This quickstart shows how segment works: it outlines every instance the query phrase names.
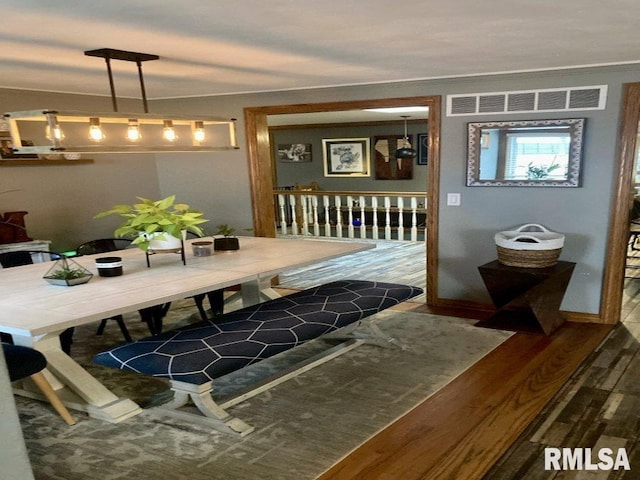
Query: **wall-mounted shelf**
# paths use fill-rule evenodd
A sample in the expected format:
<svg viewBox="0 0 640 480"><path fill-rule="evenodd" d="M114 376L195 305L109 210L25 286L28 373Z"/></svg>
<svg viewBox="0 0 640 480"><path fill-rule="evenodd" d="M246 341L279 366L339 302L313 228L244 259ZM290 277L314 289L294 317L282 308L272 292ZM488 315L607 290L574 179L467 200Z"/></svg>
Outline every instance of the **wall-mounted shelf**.
<svg viewBox="0 0 640 480"><path fill-rule="evenodd" d="M0 160L0 166L32 166L55 165L89 164L94 163L94 159L79 159L75 160L63 159L12 159L10 160Z"/></svg>

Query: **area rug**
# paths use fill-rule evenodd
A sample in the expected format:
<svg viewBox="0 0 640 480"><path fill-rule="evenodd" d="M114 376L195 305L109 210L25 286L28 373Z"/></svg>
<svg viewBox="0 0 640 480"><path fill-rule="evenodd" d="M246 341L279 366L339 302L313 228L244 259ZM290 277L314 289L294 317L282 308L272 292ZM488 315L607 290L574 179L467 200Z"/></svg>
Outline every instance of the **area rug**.
<svg viewBox="0 0 640 480"><path fill-rule="evenodd" d="M388 310L369 319L388 337L396 340L390 345L365 344L333 360L229 409L230 413L255 427L255 431L244 438L219 432L197 424L145 412L120 424L111 424L91 418L80 412L72 412L79 423L68 427L46 403L16 397L18 409L35 478L39 480L143 480L152 479L227 480L280 479L303 480L315 478L365 441L441 388L507 339L512 333L473 327L467 320ZM132 398L145 408L164 399L166 386L164 381L90 364L93 354L123 341L117 325L112 321L103 336L95 336L95 324L76 328L72 355L118 395ZM315 341L220 379L214 384L214 393L224 396L285 366L329 347L333 341ZM194 320L190 303L183 302L172 307L167 323L172 326ZM131 314L126 320L135 339L147 334L138 318Z"/></svg>

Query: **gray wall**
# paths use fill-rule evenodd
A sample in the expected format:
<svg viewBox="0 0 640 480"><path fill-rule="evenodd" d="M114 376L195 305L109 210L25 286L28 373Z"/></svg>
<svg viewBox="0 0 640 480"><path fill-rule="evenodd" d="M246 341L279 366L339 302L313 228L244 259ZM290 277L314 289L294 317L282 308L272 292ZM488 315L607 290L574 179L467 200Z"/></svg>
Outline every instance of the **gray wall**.
<svg viewBox="0 0 640 480"><path fill-rule="evenodd" d="M402 123L397 125L354 126L318 127L308 128L276 129L272 131L274 158L276 158L277 180L277 186L292 186L297 182L305 184L314 181L318 183L321 190L390 191L400 191L425 192L427 183L427 165L417 165L417 161L413 160L413 178L402 180L376 180L375 172L374 141L373 136L396 135L403 135L404 127ZM371 172L370 177L324 177L323 140L332 138L369 138L371 142L370 160ZM299 163L278 162L276 152L277 144L300 143L312 145L312 161ZM408 133L415 144L417 132L426 133L426 121L423 126L413 124L408 126Z"/></svg>
<svg viewBox="0 0 640 480"><path fill-rule="evenodd" d="M115 204L134 202L137 195L155 198L160 194L155 158L151 155L95 155L93 164L22 166L0 166L0 192L12 191L8 193L0 193L0 212L15 211L29 211L25 219L29 237L51 240L53 251L65 251L75 248L79 243L96 238L111 237L118 222L115 218L95 220L93 215ZM95 97L0 89L0 108L2 112L37 109L112 111L110 98ZM119 101L120 109L130 108L134 111L142 111L139 102Z"/></svg>
<svg viewBox="0 0 640 480"><path fill-rule="evenodd" d="M606 239L611 198L622 84L640 80L640 66L626 66L540 73L510 75L286 92L154 101L150 104L153 112L171 111L217 115L238 119L238 140L241 150L208 154L164 154L155 156L100 156L93 165L54 167L1 167L0 172L0 191L18 187L20 193L0 195L0 211L28 209L27 224L36 237L54 239L56 247L67 248L80 240L111 234L116 221L92 219L93 214L114 204L129 202L137 195L154 197L177 194L179 199L205 211L212 224L227 223L240 230L251 226L251 206L243 113L244 107L415 96L455 94L608 84L607 109L566 114L486 115L450 118L443 112L441 130L441 184L439 297L486 302L488 298L476 267L495 258L494 233L530 222L542 223L552 230L567 234L566 243L561 258L578 264L563 304L563 309L597 314L606 250ZM584 151L582 188L465 187L466 123L473 121L577 117L587 117ZM74 108L87 108L94 103L109 112L109 99L23 92L0 91L0 105L6 110L42 107L57 108L72 102ZM447 192L462 193L462 205L458 207L445 206ZM132 104L132 111L140 111L138 104Z"/></svg>
<svg viewBox="0 0 640 480"><path fill-rule="evenodd" d="M566 310L597 314L606 252L606 239L614 176L615 153L622 83L640 81L640 66L457 79L234 96L160 101L152 102L151 112L178 111L218 115L238 118L238 138L241 150L216 154L139 156L132 155L100 156L93 165L18 167L0 167L0 191L19 189L16 193L0 194L0 212L28 209L27 224L33 237L53 240L55 249L67 249L86 239L110 235L117 221L91 219L94 214L116 203L129 203L137 195L153 197L177 194L180 200L202 209L213 224L228 223L240 229L251 224L251 210L243 116L243 107L350 100L548 88L606 84L609 88L606 111L579 112L579 116L587 118L582 188L572 189L493 187L465 187L466 122L509 118L513 120L560 117L568 115L485 115L474 117L448 118L443 113L441 143L441 184L439 297L456 299L489 301L476 267L495 258L494 233L528 222L541 223L568 236L561 258L578 264L563 305ZM0 107L4 111L42 108L111 110L109 99L0 89ZM4 462L14 468L18 478L30 478L23 448L16 443L16 450L6 452L24 460L20 463ZM4 421L0 429L3 438L16 439L16 424L13 417L10 425ZM461 207L446 207L446 192L461 192ZM10 397L4 369L0 366L0 395ZM131 111L140 111L138 104L131 104ZM121 111L126 111L126 102L121 102Z"/></svg>
<svg viewBox="0 0 640 480"><path fill-rule="evenodd" d="M239 144L244 145L243 107L432 95L454 94L596 85L608 85L607 109L599 111L514 115L483 115L464 117L447 117L443 111L441 130L441 194L439 259L439 297L446 298L490 302L476 267L496 258L493 234L531 222L540 223L567 236L561 259L578 263L562 306L565 310L598 314L606 248L606 239L611 200L622 84L640 80L640 66L629 66L493 76L284 92L179 100L168 100L154 103L157 108L166 110L177 109L210 114L217 113L238 118ZM511 119L516 120L571 117L586 117L582 188L465 187L466 122ZM462 204L459 208L446 206L446 195L450 192L462 193ZM242 151L234 153L238 160L236 174L247 175L246 157ZM166 170L159 167L159 175L165 189L176 183L164 178Z"/></svg>

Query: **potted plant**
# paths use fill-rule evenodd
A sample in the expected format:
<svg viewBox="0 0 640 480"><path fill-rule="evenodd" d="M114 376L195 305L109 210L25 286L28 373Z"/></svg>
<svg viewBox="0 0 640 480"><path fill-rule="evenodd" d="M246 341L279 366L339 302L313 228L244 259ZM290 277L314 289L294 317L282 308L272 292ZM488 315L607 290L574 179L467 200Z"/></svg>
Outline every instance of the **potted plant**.
<svg viewBox="0 0 640 480"><path fill-rule="evenodd" d="M126 220L114 232L115 237L135 237L132 243L145 251L150 249L156 251L180 249L186 231L190 231L201 237L204 233L200 225L209 220L202 218L203 212L191 209L188 204L175 203L175 194L157 201L139 197L140 202L132 205L116 205L111 209L97 214L94 218L100 218L114 214L119 215Z"/></svg>
<svg viewBox="0 0 640 480"><path fill-rule="evenodd" d="M74 261L63 256L63 257L56 261L43 277L48 282L54 285L73 286L89 282L93 276L91 272Z"/></svg>
<svg viewBox="0 0 640 480"><path fill-rule="evenodd" d="M221 224L217 226L217 232L213 235L222 235L222 238L214 238L214 251L233 251L239 249L239 242L238 238L234 236L235 230L234 228L230 227L226 224Z"/></svg>

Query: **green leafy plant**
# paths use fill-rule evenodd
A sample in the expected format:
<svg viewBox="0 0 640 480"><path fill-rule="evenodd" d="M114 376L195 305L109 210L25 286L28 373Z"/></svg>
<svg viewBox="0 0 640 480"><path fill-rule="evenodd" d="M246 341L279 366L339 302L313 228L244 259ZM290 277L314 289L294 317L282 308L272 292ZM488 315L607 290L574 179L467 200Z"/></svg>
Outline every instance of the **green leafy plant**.
<svg viewBox="0 0 640 480"><path fill-rule="evenodd" d="M546 178L550 173L560 167L560 165L556 163L553 163L548 166L540 165L542 166L536 166L532 164L534 163L529 163L527 170L527 175L529 179L535 179L537 180Z"/></svg>
<svg viewBox="0 0 640 480"><path fill-rule="evenodd" d="M225 237L230 237L234 236L235 232L235 228L231 227L226 224L220 224L216 227L217 229L215 235L222 235Z"/></svg>
<svg viewBox="0 0 640 480"><path fill-rule="evenodd" d="M93 275L90 271L63 255L60 259L56 260L54 264L44 276L45 280L54 285L64 285L68 286L77 285L90 281Z"/></svg>
<svg viewBox="0 0 640 480"><path fill-rule="evenodd" d="M74 279L83 277L87 275L85 271L77 268L73 268L66 264L59 269L53 272L49 275L50 278L59 279Z"/></svg>
<svg viewBox="0 0 640 480"><path fill-rule="evenodd" d="M157 234L154 238L160 240L164 240L166 234L181 239L181 231L187 230L203 237L204 233L200 225L210 220L202 218L203 212L191 209L188 204L175 203L175 194L166 198L156 201L139 197L140 202L132 205L117 205L109 210L99 213L93 218L100 218L110 215L119 215L126 220L114 232L115 237L135 237L131 243L146 251L149 247L150 235Z"/></svg>

